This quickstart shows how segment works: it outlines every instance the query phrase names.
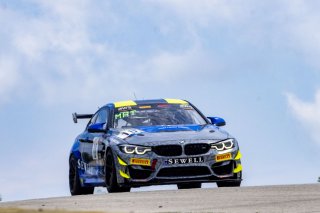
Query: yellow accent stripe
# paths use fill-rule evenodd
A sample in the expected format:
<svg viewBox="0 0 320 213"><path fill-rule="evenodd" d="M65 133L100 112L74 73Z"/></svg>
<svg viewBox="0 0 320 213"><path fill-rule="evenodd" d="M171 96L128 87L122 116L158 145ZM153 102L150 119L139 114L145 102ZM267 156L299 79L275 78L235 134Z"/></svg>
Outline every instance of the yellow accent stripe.
<svg viewBox="0 0 320 213"><path fill-rule="evenodd" d="M120 102L116 102L114 103L115 107L116 108L128 106L136 106L137 104L133 101L122 101Z"/></svg>
<svg viewBox="0 0 320 213"><path fill-rule="evenodd" d="M120 170L119 169L120 175L124 178L128 179L131 177L129 175L124 172Z"/></svg>
<svg viewBox="0 0 320 213"><path fill-rule="evenodd" d="M242 165L240 164L239 163L235 169L234 169L233 173L240 173L238 172L242 171Z"/></svg>
<svg viewBox="0 0 320 213"><path fill-rule="evenodd" d="M118 157L117 157L119 164L123 166L127 166L127 165L123 160Z"/></svg>
<svg viewBox="0 0 320 213"><path fill-rule="evenodd" d="M167 103L172 104L187 104L187 102L183 100L177 99L164 99Z"/></svg>
<svg viewBox="0 0 320 213"><path fill-rule="evenodd" d="M242 155L239 150L235 158L235 160L240 160L238 159L242 158Z"/></svg>

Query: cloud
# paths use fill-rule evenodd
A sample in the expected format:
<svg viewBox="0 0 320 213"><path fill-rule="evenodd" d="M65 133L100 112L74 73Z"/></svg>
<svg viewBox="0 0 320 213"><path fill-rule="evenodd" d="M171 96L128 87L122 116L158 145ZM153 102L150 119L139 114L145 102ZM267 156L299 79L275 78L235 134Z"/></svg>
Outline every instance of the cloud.
<svg viewBox="0 0 320 213"><path fill-rule="evenodd" d="M7 102L9 99L9 93L10 95L12 91L13 92L15 87L18 86L19 77L17 73L17 68L13 60L4 56L0 58L0 105Z"/></svg>
<svg viewBox="0 0 320 213"><path fill-rule="evenodd" d="M192 78L193 83L196 79L202 78L202 75L210 75L215 72L218 72L220 67L218 62L215 60L214 56L207 54L202 46L194 45L193 47L184 51L180 53L175 53L164 51L158 53L152 57L150 57L147 61L137 68L137 70L140 74L141 77L149 74L149 79L155 79L160 83L165 84L169 84L173 82L178 82L183 79L186 83L187 79L189 79L191 75L195 77ZM152 70L152 72L149 71Z"/></svg>
<svg viewBox="0 0 320 213"><path fill-rule="evenodd" d="M208 31L221 30L226 36L230 33L234 34L234 39L258 46L264 45L278 47L283 47L298 51L305 55L306 60L320 68L320 64L318 59L320 55L320 31L318 26L320 21L320 15L318 12L320 3L315 1L292 0L270 1L236 1L202 0L198 1L186 0L156 0L152 1L143 1L161 8L160 12L169 11L170 15L177 18L188 29L190 34L198 34L203 28Z"/></svg>
<svg viewBox="0 0 320 213"><path fill-rule="evenodd" d="M5 74L1 72L1 78L7 78L12 79L2 86L2 90L8 93L7 97L16 98L11 93L18 92L27 94L32 91L33 99L38 102L49 105L76 102L100 102L101 100L114 99L121 94L123 98L127 98L129 90L132 97L132 91L142 94L146 87L156 83L170 83L197 70L199 77L203 73L208 73L214 69L216 60L206 53L197 36L181 51L161 49L154 50L147 56L138 52L132 52L117 49L108 39L96 40L96 37L100 37L106 33L112 36L116 32L114 25L121 25L121 14L114 14L109 4L102 5L103 10L85 0L79 1L71 1L64 3L60 1L46 2L36 0L32 2L34 10L26 11L15 8L7 7L0 8L4 12L2 16L3 20L13 20L7 23L3 22L6 33L5 40L8 45L2 48L2 55L6 54L8 60L1 56L1 61L10 61L2 66L10 67L11 71ZM100 25L103 30L96 29L92 31L92 27ZM117 94L110 93L115 87ZM13 50L5 53L9 49Z"/></svg>
<svg viewBox="0 0 320 213"><path fill-rule="evenodd" d="M35 100L41 103L50 104L77 102L96 102L117 97L106 92L117 88L117 92L122 95L121 99L126 97L127 91L142 91L153 84L174 82L197 71L195 78L203 79L214 73L221 72L222 64L231 61L237 64L238 55L225 55L220 57L219 50L224 54L231 47L236 49L238 44L242 46L249 46L246 53L250 55L251 44L260 46L267 45L273 42L278 46L289 46L293 49L304 50L306 54L314 55L309 63L318 63L317 57L320 53L320 42L317 24L320 20L317 10L307 3L299 0L289 1L284 0L279 3L257 3L253 1L243 2L239 4L216 0L203 0L196 2L190 0L162 1L140 1L141 6L144 10L145 19L150 15L147 11L158 11L149 18L157 32L164 37L163 41L153 41L155 47L145 55L138 51L119 48L119 44L126 44L126 39L117 38L119 29L132 37L143 35L143 30L137 34L121 27L135 26L135 22L117 12L111 3L92 4L86 0L64 2L60 0L51 2L36 0L28 1L29 7L17 8L10 5L0 8L0 20L11 20L10 22L0 21L2 27L0 31L4 38L0 50L0 57L1 65L12 71L4 73L1 68L0 79L11 79L0 86L0 94L6 94L7 100L14 99L16 93L27 93L32 91ZM215 41L213 46L209 46L211 37L221 39L220 30L224 37L228 37L231 42L238 41L225 48L218 45L219 41ZM162 44L170 39L177 40L177 36L185 42L180 43L183 48L169 48ZM226 75L232 76L232 69L223 69ZM272 16L264 15L270 11L275 11ZM104 89L97 89L97 85L103 85ZM141 44L136 47L143 49L145 45Z"/></svg>
<svg viewBox="0 0 320 213"><path fill-rule="evenodd" d="M181 20L198 25L198 26L207 27L215 21L220 21L230 23L234 22L238 22L243 19L247 17L247 9L250 9L252 7L246 7L241 4L237 4L233 1L205 0L196 1L188 0L177 0L173 1L169 0L156 0L151 3L164 8L170 10L178 16ZM250 4L246 3L243 5L249 6ZM144 1L149 3L149 1Z"/></svg>
<svg viewBox="0 0 320 213"><path fill-rule="evenodd" d="M30 11L12 7L11 5L0 7L2 20L12 20L9 22L2 22L3 26L0 30L4 37L0 52L0 83L2 83L0 89L1 95L6 93L7 98L15 99L13 93L19 91L26 94L26 95L32 91L34 97L38 102L47 104L62 103L87 100L92 94L101 95L103 90L96 90L97 85L106 85L106 82L110 82L110 76L114 76L117 65L120 61L126 61L126 56L111 49L108 44L101 44L93 41L89 27L95 19L101 15L101 9L94 8L89 1L70 1L67 3L60 1L51 2L35 1L29 1L28 4L32 4L34 9ZM113 15L103 15L106 20ZM93 10L97 11L96 16L91 15ZM107 14L112 14L111 10L110 12L103 11ZM113 86L114 84L106 86Z"/></svg>
<svg viewBox="0 0 320 213"><path fill-rule="evenodd" d="M311 135L315 142L317 142L320 146L320 90L317 90L313 102L306 102L302 100L301 100L294 95L290 93L286 94L288 105L290 109L297 119L304 125Z"/></svg>
<svg viewBox="0 0 320 213"><path fill-rule="evenodd" d="M319 70L320 68L320 64L318 59L320 56L320 31L319 29L320 15L318 12L320 6L319 2L314 1L292 0L282 0L282 8L284 8L284 13L280 16L281 20L279 21L281 24L281 31L284 36L282 36L283 41L286 46L296 51L303 56L306 61L311 65L315 67Z"/></svg>
<svg viewBox="0 0 320 213"><path fill-rule="evenodd" d="M11 83L3 84L0 89L6 93L8 98L15 98L14 93L28 93L32 91L35 101L50 105L55 104L77 102L98 102L119 97L107 91L112 91L115 87L121 99L127 98L128 91L133 91L143 93L154 84L176 82L186 76L194 75L197 79L205 79L212 74L221 72L222 64L227 61L237 61L232 58L220 62L219 51L227 51L222 48L216 50L207 46L209 37L205 38L205 34L214 35L222 29L226 37L230 35L233 40L240 40L241 45L252 42L260 35L261 39L265 39L265 22L260 26L259 18L259 5L250 1L244 4L233 4L229 2L216 0L186 1L139 1L148 17L147 11L158 11L149 17L152 24L164 38L160 41L156 40L152 42L156 46L146 54L141 54L138 49L145 48L143 44L137 45L137 50L131 50L119 48L119 44L124 45L128 40L115 37L122 36L118 31L123 31L131 37L140 37L144 32L136 34L129 29L122 29L123 26L135 26L135 22L116 12L115 6L110 3L93 4L86 0L65 2L61 1L50 2L37 0L31 0L29 9L10 7L1 7L1 20L12 20L8 22L1 21L2 26L0 33L4 35L5 47L1 43L0 57L14 65L14 71L10 75ZM176 41L184 48L168 48L163 44L171 39L176 40L180 38L185 42ZM263 42L255 41L255 44L263 45ZM272 4L267 5L267 10L272 8ZM97 89L98 85L103 85L103 89ZM281 29L281 24L276 24L277 28ZM295 14L294 9L290 8L291 13ZM223 72L235 72L226 69ZM171 19L167 20L168 12ZM271 23L277 23L272 18ZM226 30L232 27L233 31ZM215 46L219 46L217 40Z"/></svg>

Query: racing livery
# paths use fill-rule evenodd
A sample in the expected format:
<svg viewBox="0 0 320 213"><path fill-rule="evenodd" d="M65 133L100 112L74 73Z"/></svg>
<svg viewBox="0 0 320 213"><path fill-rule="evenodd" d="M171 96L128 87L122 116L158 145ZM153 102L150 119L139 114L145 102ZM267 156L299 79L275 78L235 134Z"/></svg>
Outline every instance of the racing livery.
<svg viewBox="0 0 320 213"><path fill-rule="evenodd" d="M166 184L177 184L179 189L194 188L200 188L203 182L216 182L219 187L233 187L240 186L242 179L241 155L237 140L220 127L225 125L225 121L221 118L215 117L206 117L193 105L188 101L177 99L159 99L155 100L146 100L126 101L111 103L102 107L94 114L73 114L73 119L76 124L79 119L90 119L84 131L76 138L71 150L69 160L69 183L71 195L92 194L95 186L105 186L109 192L128 192L133 187Z"/></svg>

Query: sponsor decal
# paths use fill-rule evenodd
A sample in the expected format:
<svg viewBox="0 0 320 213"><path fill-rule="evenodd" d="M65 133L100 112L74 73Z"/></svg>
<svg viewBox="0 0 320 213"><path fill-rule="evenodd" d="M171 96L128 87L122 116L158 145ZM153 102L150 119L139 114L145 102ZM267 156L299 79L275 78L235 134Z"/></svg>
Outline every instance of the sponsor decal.
<svg viewBox="0 0 320 213"><path fill-rule="evenodd" d="M161 108L166 108L170 106L169 104L159 104L158 107Z"/></svg>
<svg viewBox="0 0 320 213"><path fill-rule="evenodd" d="M121 111L127 111L132 110L132 107L130 106L126 106L118 108L119 113Z"/></svg>
<svg viewBox="0 0 320 213"><path fill-rule="evenodd" d="M216 163L217 162L219 162L228 160L232 159L232 157L231 153L227 153L223 154L219 154L215 156Z"/></svg>
<svg viewBox="0 0 320 213"><path fill-rule="evenodd" d="M179 164L187 164L202 163L204 162L204 158L202 157L191 157L187 158L174 158L168 159L166 160L166 164L170 165Z"/></svg>
<svg viewBox="0 0 320 213"><path fill-rule="evenodd" d="M130 164L132 165L136 165L149 166L151 165L150 159L135 158L131 158L130 160Z"/></svg>
<svg viewBox="0 0 320 213"><path fill-rule="evenodd" d="M127 129L125 130L124 130L120 132L118 132L120 133L116 136L121 139L125 139L134 135L140 134L143 132L137 129Z"/></svg>
<svg viewBox="0 0 320 213"><path fill-rule="evenodd" d="M193 108L188 104L184 104L180 105L180 108L182 108L186 110L193 110Z"/></svg>
<svg viewBox="0 0 320 213"><path fill-rule="evenodd" d="M140 109L148 109L153 108L149 105L144 105L146 106L139 106Z"/></svg>
<svg viewBox="0 0 320 213"><path fill-rule="evenodd" d="M116 120L126 118L132 115L135 115L136 114L136 110L132 110L130 111L126 111L120 112L116 114L115 113L115 118Z"/></svg>
<svg viewBox="0 0 320 213"><path fill-rule="evenodd" d="M77 164L78 169L83 170L86 174L95 175L101 175L102 173L101 174L101 169L104 164L104 162L103 160L99 161L97 161L93 166L92 163L87 163L79 159L78 160L77 162L78 166Z"/></svg>
<svg viewBox="0 0 320 213"><path fill-rule="evenodd" d="M88 167L88 164L84 162L79 159L78 158L77 164L78 162L78 169L82 169L81 170L87 171Z"/></svg>

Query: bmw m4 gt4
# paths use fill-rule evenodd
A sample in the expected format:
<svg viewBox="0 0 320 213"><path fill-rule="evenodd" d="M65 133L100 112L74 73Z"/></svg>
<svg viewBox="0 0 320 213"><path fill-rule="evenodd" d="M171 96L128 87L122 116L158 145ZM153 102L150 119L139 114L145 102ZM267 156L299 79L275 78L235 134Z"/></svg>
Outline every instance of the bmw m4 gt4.
<svg viewBox="0 0 320 213"><path fill-rule="evenodd" d="M156 100L148 100L126 101L110 103L102 107L94 114L73 114L73 119L76 124L79 119L90 119L84 131L76 138L71 150L69 160L69 179L70 191L72 195L89 194L93 193L95 186L105 186L109 192L128 192L133 187L167 184L177 184L179 189L194 188L200 188L202 183L209 182L216 182L219 187L233 187L240 186L242 179L241 155L237 140L220 127L225 125L223 118L213 117L206 117L193 105L188 101L176 99L160 99Z"/></svg>

